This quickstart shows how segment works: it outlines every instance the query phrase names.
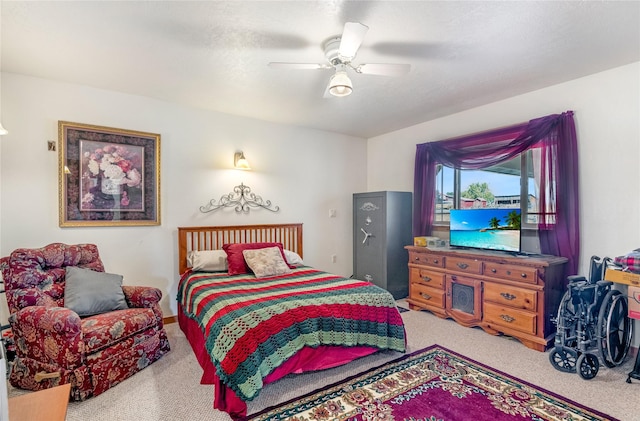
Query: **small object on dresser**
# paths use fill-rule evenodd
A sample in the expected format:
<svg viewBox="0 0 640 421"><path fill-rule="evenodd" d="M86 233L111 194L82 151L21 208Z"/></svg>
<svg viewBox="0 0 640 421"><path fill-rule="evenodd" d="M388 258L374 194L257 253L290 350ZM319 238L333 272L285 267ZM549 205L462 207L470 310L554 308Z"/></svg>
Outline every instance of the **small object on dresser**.
<svg viewBox="0 0 640 421"><path fill-rule="evenodd" d="M440 248L449 246L448 245L448 240L444 240L437 237L429 237L429 239L427 243L427 247L436 247L436 248L440 247Z"/></svg>
<svg viewBox="0 0 640 421"><path fill-rule="evenodd" d="M419 237L414 237L414 246L422 247L426 247L427 246L427 242L429 237L423 236Z"/></svg>
<svg viewBox="0 0 640 421"><path fill-rule="evenodd" d="M414 237L414 246L421 247L446 247L446 241L434 236L422 236L420 237Z"/></svg>

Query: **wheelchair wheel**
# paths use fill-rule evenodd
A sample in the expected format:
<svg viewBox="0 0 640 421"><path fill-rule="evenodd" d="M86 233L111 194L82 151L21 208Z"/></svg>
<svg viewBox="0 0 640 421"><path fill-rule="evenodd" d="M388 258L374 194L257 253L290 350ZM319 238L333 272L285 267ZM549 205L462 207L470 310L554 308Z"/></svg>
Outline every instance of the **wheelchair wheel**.
<svg viewBox="0 0 640 421"><path fill-rule="evenodd" d="M549 359L552 365L558 370L564 372L571 373L575 373L578 359L578 355L575 349L566 348L566 347L557 346L553 349L552 349L549 355Z"/></svg>
<svg viewBox="0 0 640 421"><path fill-rule="evenodd" d="M585 353L581 354L577 361L579 376L586 380L592 379L597 375L599 368L599 364L598 357L593 354Z"/></svg>
<svg viewBox="0 0 640 421"><path fill-rule="evenodd" d="M619 290L610 290L603 300L600 309L598 319L597 335L598 339L597 344L600 355L605 365L610 368L622 364L628 352L630 346L632 335L633 325L627 316L628 308L626 297Z"/></svg>

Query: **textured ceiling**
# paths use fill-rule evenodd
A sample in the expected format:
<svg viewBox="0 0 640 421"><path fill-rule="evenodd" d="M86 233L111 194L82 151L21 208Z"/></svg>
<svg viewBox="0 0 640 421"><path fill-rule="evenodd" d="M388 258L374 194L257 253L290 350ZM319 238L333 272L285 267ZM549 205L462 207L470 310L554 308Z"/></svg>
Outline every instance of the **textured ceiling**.
<svg viewBox="0 0 640 421"><path fill-rule="evenodd" d="M144 96L196 107L276 122L333 131L367 138L460 111L640 60L640 1L621 2L569 1L516 2L346 1L222 1L200 2L178 1L1 1L2 71L29 75ZM270 61L323 63L322 42L341 33L345 21L361 22L370 27L354 63L410 63L412 67L408 75L395 78L351 73L354 94L343 98L322 98L332 70L284 70L267 67Z"/></svg>

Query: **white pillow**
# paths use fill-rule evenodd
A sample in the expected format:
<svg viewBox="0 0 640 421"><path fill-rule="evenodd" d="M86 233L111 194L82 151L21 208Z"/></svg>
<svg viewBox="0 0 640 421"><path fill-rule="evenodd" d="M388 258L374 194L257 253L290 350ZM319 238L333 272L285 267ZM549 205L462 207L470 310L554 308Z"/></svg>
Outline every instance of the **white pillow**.
<svg viewBox="0 0 640 421"><path fill-rule="evenodd" d="M292 271L285 261L278 247L266 247L268 248L242 250L243 255L246 263L253 272L257 278L273 276L291 273Z"/></svg>
<svg viewBox="0 0 640 421"><path fill-rule="evenodd" d="M290 265L304 265L303 261L300 255L292 251L284 249L285 258Z"/></svg>
<svg viewBox="0 0 640 421"><path fill-rule="evenodd" d="M226 252L222 250L205 250L203 251L190 251L187 256L187 261L188 267L191 267L193 271L205 271L210 272L227 271L228 269Z"/></svg>

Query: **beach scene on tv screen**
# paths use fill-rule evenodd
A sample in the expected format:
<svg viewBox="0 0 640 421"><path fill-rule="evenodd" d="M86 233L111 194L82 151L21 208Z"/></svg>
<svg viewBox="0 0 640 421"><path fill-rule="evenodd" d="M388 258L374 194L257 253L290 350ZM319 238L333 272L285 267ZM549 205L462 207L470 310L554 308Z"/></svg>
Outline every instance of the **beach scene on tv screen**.
<svg viewBox="0 0 640 421"><path fill-rule="evenodd" d="M466 210L452 210L450 216L450 245L454 246L497 250L510 251L520 251L520 209L468 209Z"/></svg>

